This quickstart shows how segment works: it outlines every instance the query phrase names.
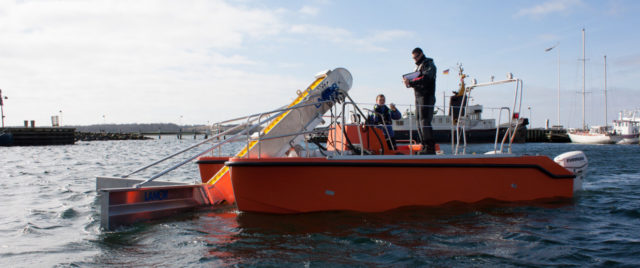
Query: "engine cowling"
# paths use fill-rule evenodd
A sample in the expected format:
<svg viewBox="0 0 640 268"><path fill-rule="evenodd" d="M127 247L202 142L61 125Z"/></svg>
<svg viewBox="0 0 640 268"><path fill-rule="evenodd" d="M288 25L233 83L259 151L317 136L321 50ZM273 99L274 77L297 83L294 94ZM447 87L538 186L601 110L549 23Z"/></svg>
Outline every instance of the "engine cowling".
<svg viewBox="0 0 640 268"><path fill-rule="evenodd" d="M588 160L584 152L580 151L571 151L559 155L554 158L554 162L565 168L575 174L576 178L574 180L574 192L582 189L582 184L588 165Z"/></svg>

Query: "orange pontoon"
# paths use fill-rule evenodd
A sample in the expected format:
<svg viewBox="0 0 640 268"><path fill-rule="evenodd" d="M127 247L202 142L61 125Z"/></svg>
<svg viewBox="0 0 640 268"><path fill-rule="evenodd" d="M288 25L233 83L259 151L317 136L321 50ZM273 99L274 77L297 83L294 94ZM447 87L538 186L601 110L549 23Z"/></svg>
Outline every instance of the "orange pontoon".
<svg viewBox="0 0 640 268"><path fill-rule="evenodd" d="M368 212L378 212L405 206L432 206L454 201L475 202L485 199L494 199L504 201L520 201L556 197L572 198L574 190L573 183L575 175L557 164L545 156L480 156L442 157L418 156L407 156L363 157L293 159L289 158L265 159L233 159L227 164L231 169L231 177L237 205L239 210L271 213L293 213L334 210L348 210Z"/></svg>
<svg viewBox="0 0 640 268"><path fill-rule="evenodd" d="M405 206L432 206L454 201L475 202L487 199L506 201L521 201L555 197L570 198L580 187L580 179L572 172L545 156L521 156L496 154L486 155L418 156L388 149L387 145L363 138L365 150L380 151L386 147L388 155L337 155L321 158L233 158L225 164L230 168L232 185L238 209L242 211L273 213L297 213L318 211L345 210L368 212L378 212ZM586 160L583 153L571 153L570 159ZM359 131L348 127L345 133L353 144L357 141L349 130ZM333 141L331 134L340 137L340 133L330 133L329 144Z"/></svg>
<svg viewBox="0 0 640 268"><path fill-rule="evenodd" d="M455 128L457 140L452 141L452 155L414 155L420 145L401 145L393 149L391 141L380 128L358 122L345 124L346 105L352 105L356 115L360 110L355 103L346 101L342 105L342 113L337 108L335 114L342 114L341 120L336 116L332 117L326 146L321 153L326 157L307 157L319 155L296 149L295 157L256 157L232 158L226 164L230 170L233 190L238 209L242 211L273 213L299 213L319 211L346 210L369 212L378 212L406 206L433 206L455 201L464 202L475 202L487 199L506 201L523 201L558 197L569 198L580 188L587 164L586 156L580 151L564 153L553 160L545 156L520 156L511 154L511 145L518 126L516 114L520 113L523 82L510 76L507 80L478 84L467 87L461 86L463 97L467 98L474 87L516 82L516 102L512 109L502 107L509 115L509 129L500 142L496 139L494 150L482 155L464 155L465 140L462 140L463 148L459 155L460 137L464 137L465 109L461 109ZM505 143L509 151L502 153Z"/></svg>

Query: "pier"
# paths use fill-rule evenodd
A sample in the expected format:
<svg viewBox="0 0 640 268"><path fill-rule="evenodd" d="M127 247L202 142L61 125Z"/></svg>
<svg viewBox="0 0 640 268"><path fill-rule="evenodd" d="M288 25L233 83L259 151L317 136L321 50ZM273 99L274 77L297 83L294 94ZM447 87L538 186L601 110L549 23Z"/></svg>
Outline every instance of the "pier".
<svg viewBox="0 0 640 268"><path fill-rule="evenodd" d="M174 135L179 139L183 139L183 135L184 137L188 137L192 136L195 140L199 134L205 138L203 139L207 139L210 134L209 132L205 131L190 131L186 132L172 131L160 131L156 132L141 132L140 135L150 137L157 136L160 140L162 136L167 135Z"/></svg>
<svg viewBox="0 0 640 268"><path fill-rule="evenodd" d="M4 128L0 129L0 135L2 135L2 139L0 139L0 146L21 146L44 145L63 145L74 144L75 140L75 128L47 127L11 127L9 128Z"/></svg>
<svg viewBox="0 0 640 268"><path fill-rule="evenodd" d="M533 129L527 129L526 138L526 142L547 142L562 143L566 143L570 142L566 129L562 128L550 128L546 129L542 128L535 128Z"/></svg>

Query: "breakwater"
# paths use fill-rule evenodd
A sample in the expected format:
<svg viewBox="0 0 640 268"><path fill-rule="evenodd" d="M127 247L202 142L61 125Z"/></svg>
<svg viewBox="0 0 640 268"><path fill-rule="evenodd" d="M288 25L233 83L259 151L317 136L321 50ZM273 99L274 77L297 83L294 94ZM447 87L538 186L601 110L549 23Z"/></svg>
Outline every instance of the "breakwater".
<svg viewBox="0 0 640 268"><path fill-rule="evenodd" d="M95 141L118 140L141 140L154 139L139 133L121 133L99 132L79 132L74 128L47 127L15 128L13 127L0 129L0 146L34 146L57 145L69 145L73 144L77 141Z"/></svg>
<svg viewBox="0 0 640 268"><path fill-rule="evenodd" d="M97 132L75 132L75 141L89 141L112 140L141 140L154 139L139 133L119 133Z"/></svg>

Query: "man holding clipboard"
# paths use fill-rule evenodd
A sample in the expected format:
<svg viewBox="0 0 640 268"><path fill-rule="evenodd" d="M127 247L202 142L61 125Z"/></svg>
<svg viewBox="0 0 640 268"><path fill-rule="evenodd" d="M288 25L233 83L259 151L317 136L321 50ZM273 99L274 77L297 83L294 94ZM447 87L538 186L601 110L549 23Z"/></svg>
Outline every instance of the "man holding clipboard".
<svg viewBox="0 0 640 268"><path fill-rule="evenodd" d="M412 57L417 65L414 72L403 75L403 81L406 87L410 87L414 89L418 126L418 131L423 148L420 154L435 154L435 142L433 138L433 131L431 123L433 117L435 100L435 95L436 75L437 69L432 59L425 56L421 48L417 47L412 52Z"/></svg>

